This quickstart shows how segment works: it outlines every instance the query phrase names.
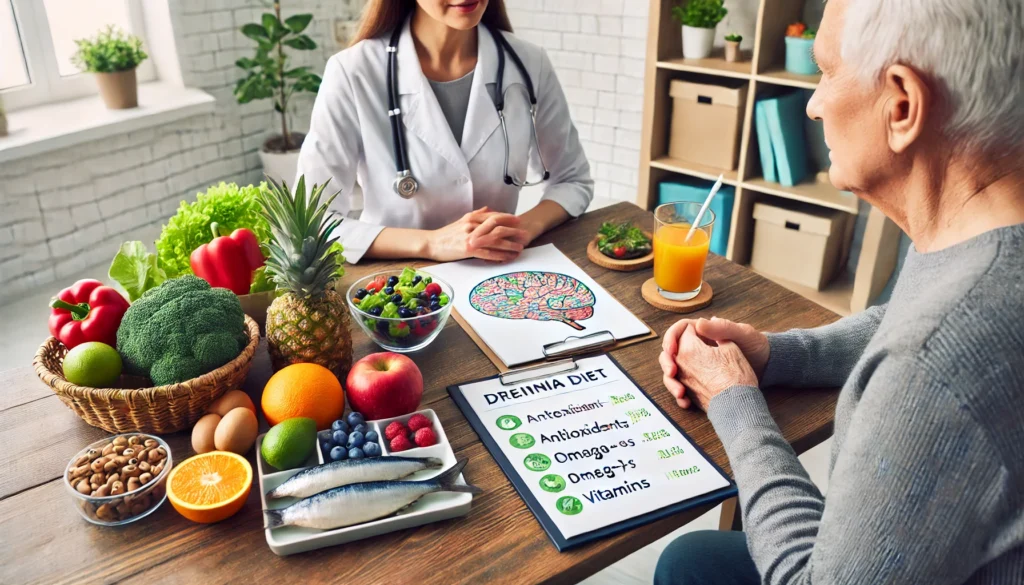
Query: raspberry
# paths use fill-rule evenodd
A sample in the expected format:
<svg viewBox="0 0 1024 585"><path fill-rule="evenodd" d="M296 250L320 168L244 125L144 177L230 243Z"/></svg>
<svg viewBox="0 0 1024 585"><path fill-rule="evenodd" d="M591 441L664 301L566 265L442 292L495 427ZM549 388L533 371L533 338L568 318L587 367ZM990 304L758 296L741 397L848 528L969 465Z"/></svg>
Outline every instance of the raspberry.
<svg viewBox="0 0 1024 585"><path fill-rule="evenodd" d="M388 441L393 440L396 436L405 435L406 433L406 428L402 423L398 421L394 421L387 426L385 430L385 436Z"/></svg>
<svg viewBox="0 0 1024 585"><path fill-rule="evenodd" d="M393 452L398 452L407 450L413 448L413 445L405 435L401 434L392 439L390 443L390 450Z"/></svg>
<svg viewBox="0 0 1024 585"><path fill-rule="evenodd" d="M409 420L407 425L410 431L415 432L422 428L432 427L430 420L422 414L414 414Z"/></svg>
<svg viewBox="0 0 1024 585"><path fill-rule="evenodd" d="M431 427L425 427L416 431L414 436L415 442L418 447L426 447L434 445L437 443L437 438Z"/></svg>

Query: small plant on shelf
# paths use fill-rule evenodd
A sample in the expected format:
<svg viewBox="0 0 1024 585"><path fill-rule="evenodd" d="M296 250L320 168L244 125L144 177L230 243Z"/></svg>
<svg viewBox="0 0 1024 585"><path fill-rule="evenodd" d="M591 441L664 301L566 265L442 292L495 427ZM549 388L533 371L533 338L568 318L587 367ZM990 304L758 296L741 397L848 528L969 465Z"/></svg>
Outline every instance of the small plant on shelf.
<svg viewBox="0 0 1024 585"><path fill-rule="evenodd" d="M786 48L785 67L788 72L804 75L813 75L819 73L819 69L813 57L812 47L816 36L816 31L807 27L803 22L797 22L787 26L785 42Z"/></svg>
<svg viewBox="0 0 1024 585"><path fill-rule="evenodd" d="M137 86L135 70L148 56L142 48L142 41L137 37L126 33L112 26L108 26L92 38L74 40L78 48L72 58L72 62L84 72L95 74L101 97L109 109L120 109L137 107Z"/></svg>
<svg viewBox="0 0 1024 585"><path fill-rule="evenodd" d="M689 59L698 59L710 56L713 42L715 29L728 12L724 5L723 0L688 0L685 4L674 6L671 12L672 16L682 25L683 33L683 57Z"/></svg>
<svg viewBox="0 0 1024 585"><path fill-rule="evenodd" d="M742 40L742 36L739 34L734 32L725 36L725 57L727 62L736 62L740 61L741 54L740 51L740 44Z"/></svg>

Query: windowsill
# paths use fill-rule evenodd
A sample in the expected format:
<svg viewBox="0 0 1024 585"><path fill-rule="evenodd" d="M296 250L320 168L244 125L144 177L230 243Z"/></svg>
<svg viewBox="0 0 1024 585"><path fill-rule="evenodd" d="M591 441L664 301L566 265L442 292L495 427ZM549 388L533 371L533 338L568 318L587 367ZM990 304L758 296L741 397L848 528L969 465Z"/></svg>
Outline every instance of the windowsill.
<svg viewBox="0 0 1024 585"><path fill-rule="evenodd" d="M125 110L107 110L98 96L40 106L7 113L8 136L0 138L0 163L11 161L125 133L164 124L185 118L214 111L215 98L199 89L179 87L160 82L151 82L139 85L139 107Z"/></svg>

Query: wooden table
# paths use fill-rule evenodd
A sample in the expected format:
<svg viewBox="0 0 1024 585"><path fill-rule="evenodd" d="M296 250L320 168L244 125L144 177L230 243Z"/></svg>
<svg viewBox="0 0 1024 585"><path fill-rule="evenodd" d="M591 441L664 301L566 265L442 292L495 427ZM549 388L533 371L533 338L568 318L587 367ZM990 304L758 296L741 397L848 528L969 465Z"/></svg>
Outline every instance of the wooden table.
<svg viewBox="0 0 1024 585"><path fill-rule="evenodd" d="M73 508L61 477L66 462L83 446L107 434L77 419L27 367L0 373L0 583L83 583L127 581L145 583L285 583L289 582L388 583L575 583L702 515L708 508L694 509L560 555L445 392L446 384L496 374L496 369L452 319L437 341L413 356L423 373L426 387L422 406L435 409L459 458L469 458L466 479L484 489L466 517L285 558L276 557L266 545L257 485L241 513L217 525L198 525L181 518L168 503L150 517L121 528L102 528L86 523ZM737 265L713 255L705 273L715 292L714 303L696 316L716 315L770 330L817 326L836 320L836 315ZM544 236L539 243L552 242L661 335L679 316L654 309L641 300L639 288L650 272L618 273L588 263L584 247L603 221L630 219L649 226L653 215L631 204L623 203L591 213ZM704 413L680 410L663 387L657 359L661 342L653 340L616 350L613 355L714 460L729 472L729 462ZM831 435L836 392L774 389L767 393L768 403L783 432L799 454ZM245 387L256 402L270 371L266 352L261 349ZM188 432L166 436L176 462L192 455ZM353 325L356 359L378 349ZM378 262L349 267L345 282L387 266Z"/></svg>

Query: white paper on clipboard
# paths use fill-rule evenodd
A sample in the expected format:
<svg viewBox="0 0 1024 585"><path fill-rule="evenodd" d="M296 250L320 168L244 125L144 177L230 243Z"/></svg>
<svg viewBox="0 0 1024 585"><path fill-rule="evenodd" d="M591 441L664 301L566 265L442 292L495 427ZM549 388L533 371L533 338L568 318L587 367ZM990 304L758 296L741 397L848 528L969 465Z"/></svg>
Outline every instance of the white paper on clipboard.
<svg viewBox="0 0 1024 585"><path fill-rule="evenodd" d="M518 489L528 489L565 538L572 538L730 486L728 480L652 402L605 353L597 356L544 364L527 370L510 372L495 378L459 386L462 395L511 468Z"/></svg>
<svg viewBox="0 0 1024 585"><path fill-rule="evenodd" d="M454 287L454 305L459 314L503 363L510 367L558 356L544 350L562 345L573 346L581 338L583 344L593 343L587 337L599 333L619 341L650 334L650 328L632 313L552 244L526 249L515 261L500 265L479 260L466 260L435 265L425 269Z"/></svg>

